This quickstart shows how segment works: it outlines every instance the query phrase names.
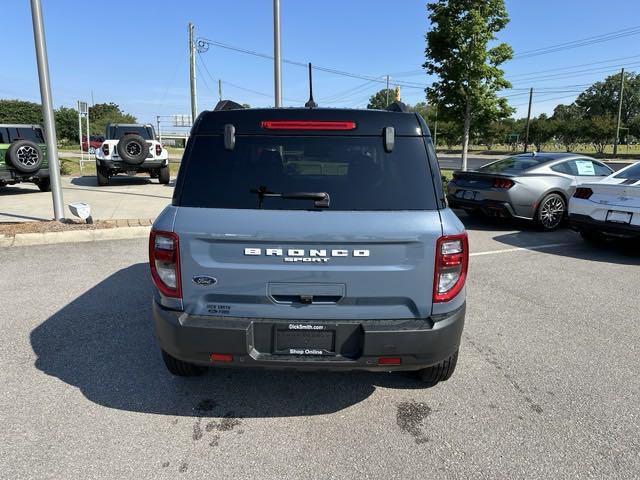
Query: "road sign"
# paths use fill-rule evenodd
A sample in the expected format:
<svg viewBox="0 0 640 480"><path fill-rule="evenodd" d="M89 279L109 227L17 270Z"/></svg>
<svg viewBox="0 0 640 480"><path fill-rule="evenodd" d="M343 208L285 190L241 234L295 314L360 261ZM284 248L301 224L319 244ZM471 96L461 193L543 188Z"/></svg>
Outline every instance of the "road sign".
<svg viewBox="0 0 640 480"><path fill-rule="evenodd" d="M79 113L83 115L87 115L88 113L88 106L87 102L79 101L78 102L78 109Z"/></svg>

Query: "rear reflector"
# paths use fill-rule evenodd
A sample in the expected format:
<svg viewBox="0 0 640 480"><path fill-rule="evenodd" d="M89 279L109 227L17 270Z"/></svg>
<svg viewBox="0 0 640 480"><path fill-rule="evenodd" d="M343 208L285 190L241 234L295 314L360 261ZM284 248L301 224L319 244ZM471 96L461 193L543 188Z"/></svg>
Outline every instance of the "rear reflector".
<svg viewBox="0 0 640 480"><path fill-rule="evenodd" d="M332 130L336 131L353 130L356 128L356 123L352 121L286 121L261 121L261 128L272 130L325 130L327 131Z"/></svg>
<svg viewBox="0 0 640 480"><path fill-rule="evenodd" d="M589 199L593 194L592 188L580 187L578 188L577 188L574 194L575 199L576 198L583 199Z"/></svg>
<svg viewBox="0 0 640 480"><path fill-rule="evenodd" d="M378 365L400 365L401 363L401 358L399 357L379 357L378 360Z"/></svg>
<svg viewBox="0 0 640 480"><path fill-rule="evenodd" d="M213 353L210 356L210 360L214 362L232 362L233 358L232 354Z"/></svg>

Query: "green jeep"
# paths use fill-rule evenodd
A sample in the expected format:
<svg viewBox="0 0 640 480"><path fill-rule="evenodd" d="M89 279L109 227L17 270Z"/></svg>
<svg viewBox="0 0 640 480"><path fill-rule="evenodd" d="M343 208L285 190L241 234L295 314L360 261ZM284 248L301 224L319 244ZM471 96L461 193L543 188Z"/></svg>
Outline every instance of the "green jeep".
<svg viewBox="0 0 640 480"><path fill-rule="evenodd" d="M50 191L50 182L45 141L42 128L38 125L0 124L0 187L25 182L34 182L41 191Z"/></svg>

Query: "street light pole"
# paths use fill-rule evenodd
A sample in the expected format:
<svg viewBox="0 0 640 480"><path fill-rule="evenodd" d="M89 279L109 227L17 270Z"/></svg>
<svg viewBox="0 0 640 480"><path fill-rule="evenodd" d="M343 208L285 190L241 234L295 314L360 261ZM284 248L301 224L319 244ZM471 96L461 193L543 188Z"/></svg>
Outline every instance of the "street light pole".
<svg viewBox="0 0 640 480"><path fill-rule="evenodd" d="M195 51L194 28L193 24L189 22L188 29L189 47L190 69L190 91L192 124L194 123L197 116L197 104L196 81L196 66Z"/></svg>
<svg viewBox="0 0 640 480"><path fill-rule="evenodd" d="M64 220L64 212L60 178L59 162L57 146L57 140L49 74L46 44L42 14L41 0L30 0L38 71L46 140L50 180L53 202L54 218L58 221Z"/></svg>
<svg viewBox="0 0 640 480"><path fill-rule="evenodd" d="M281 72L281 53L280 30L280 0L273 0L273 22L274 44L274 87L275 107L277 108L281 107L282 103Z"/></svg>
<svg viewBox="0 0 640 480"><path fill-rule="evenodd" d="M530 126L531 112L532 104L533 88L531 88L529 94L529 98L528 111L526 123L525 140L524 149L524 153L527 153L529 144L529 132Z"/></svg>

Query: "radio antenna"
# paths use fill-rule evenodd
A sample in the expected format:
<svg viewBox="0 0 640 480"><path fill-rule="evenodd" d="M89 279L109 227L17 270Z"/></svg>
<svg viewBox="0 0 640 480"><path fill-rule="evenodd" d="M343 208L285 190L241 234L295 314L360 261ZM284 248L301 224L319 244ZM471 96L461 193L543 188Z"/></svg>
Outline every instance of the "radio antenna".
<svg viewBox="0 0 640 480"><path fill-rule="evenodd" d="M308 65L309 85L309 90L310 94L309 99L305 104L305 107L310 108L314 108L318 106L315 102L313 98L312 74L312 65L309 61Z"/></svg>

